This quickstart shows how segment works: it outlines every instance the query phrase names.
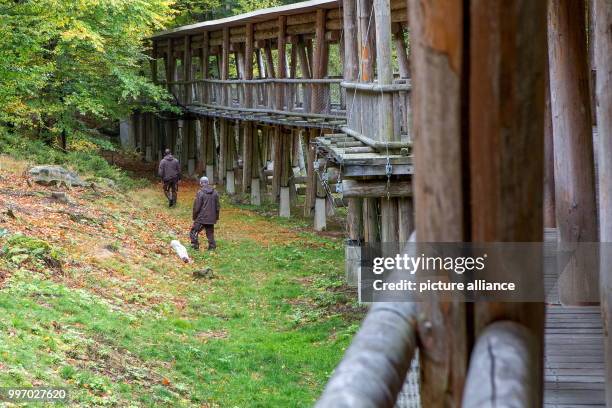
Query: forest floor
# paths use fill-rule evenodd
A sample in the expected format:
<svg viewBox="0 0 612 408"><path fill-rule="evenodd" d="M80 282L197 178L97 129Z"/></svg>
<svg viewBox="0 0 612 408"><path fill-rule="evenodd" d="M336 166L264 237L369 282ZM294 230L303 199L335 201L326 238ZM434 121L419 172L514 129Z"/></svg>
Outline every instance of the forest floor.
<svg viewBox="0 0 612 408"><path fill-rule="evenodd" d="M311 407L356 330L365 311L355 303L356 292L343 285L343 246L340 237L311 233L303 220L285 220L222 199L221 219L217 229L218 251L189 251L194 262L184 265L168 245L175 238L187 246L195 184L182 184L177 208L168 208L158 184L127 191L74 188L65 191L70 202L56 201L49 196L59 189L33 184L26 175L27 163L0 155L0 387L51 386L68 388L71 406L167 407ZM195 278L191 273L206 267L213 268L213 278Z"/></svg>

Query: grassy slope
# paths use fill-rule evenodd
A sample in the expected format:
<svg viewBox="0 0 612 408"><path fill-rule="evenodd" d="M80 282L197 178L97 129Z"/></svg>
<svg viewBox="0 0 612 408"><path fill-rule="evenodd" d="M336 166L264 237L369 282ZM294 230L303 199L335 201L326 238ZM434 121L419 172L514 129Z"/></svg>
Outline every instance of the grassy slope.
<svg viewBox="0 0 612 408"><path fill-rule="evenodd" d="M127 193L96 193L90 190L70 191L74 205L57 204L46 198L49 188L28 185L21 175L21 163L0 158L0 209L10 203L17 218L0 215L0 227L47 241L64 252L63 274L26 259L19 267L0 258L0 270L9 271L0 291L0 386L52 385L69 387L73 401L85 406L155 406L288 407L311 406L355 331L362 312L353 304L354 295L341 286L342 248L339 239L320 237L291 222L268 218L225 203L217 235L220 248L214 253L192 253L195 263L187 265L179 263L167 244L174 236L186 243L194 185L181 189L178 209L166 209L157 185ZM210 265L216 274L214 279L193 279L192 270ZM18 191L36 194L17 196Z"/></svg>

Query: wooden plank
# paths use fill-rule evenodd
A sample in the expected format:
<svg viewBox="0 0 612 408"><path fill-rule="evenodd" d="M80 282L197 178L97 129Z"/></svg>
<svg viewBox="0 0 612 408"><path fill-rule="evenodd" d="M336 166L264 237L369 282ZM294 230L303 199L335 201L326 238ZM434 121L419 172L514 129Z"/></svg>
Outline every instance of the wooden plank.
<svg viewBox="0 0 612 408"><path fill-rule="evenodd" d="M395 198L400 197L407 197L412 195L412 181L395 181L388 184L384 181L371 180L367 181L361 181L350 179L344 179L342 182L342 189L343 197L348 198L374 198L387 197L387 196Z"/></svg>

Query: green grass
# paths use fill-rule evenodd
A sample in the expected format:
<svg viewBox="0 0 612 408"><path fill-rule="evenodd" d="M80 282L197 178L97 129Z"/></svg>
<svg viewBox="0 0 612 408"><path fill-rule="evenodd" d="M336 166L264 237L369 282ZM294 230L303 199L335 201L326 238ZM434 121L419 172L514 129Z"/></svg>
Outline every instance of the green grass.
<svg viewBox="0 0 612 408"><path fill-rule="evenodd" d="M216 274L213 279L195 279L184 269L173 269L153 255L136 265L117 255L93 266L63 258L65 273L83 283L80 289L58 277L51 278L24 265L11 276L0 291L0 386L50 385L68 387L74 405L89 406L195 407L307 407L313 404L357 329L363 310L355 304L355 295L342 286L343 254L341 240L318 236L302 229L302 222L272 219L246 211L236 211L230 220L222 220L220 227L237 231L220 237L216 254L190 251L196 266L211 266ZM111 218L129 234L155 222L153 211L164 211L179 219L188 219L191 209L184 205L168 210L157 194L143 192L133 199L142 207L142 218L116 213ZM264 222L273 230L289 231L299 239L262 244L259 240L240 235L240 227ZM101 279L91 272L101 267L115 271L125 280ZM0 257L0 267L18 268L6 257ZM115 290L114 298L100 296L100 290ZM162 229L157 239L165 241L171 236ZM0 238L0 246L8 247L9 237ZM114 243L113 250L120 250L120 243ZM224 199L224 208L231 207Z"/></svg>

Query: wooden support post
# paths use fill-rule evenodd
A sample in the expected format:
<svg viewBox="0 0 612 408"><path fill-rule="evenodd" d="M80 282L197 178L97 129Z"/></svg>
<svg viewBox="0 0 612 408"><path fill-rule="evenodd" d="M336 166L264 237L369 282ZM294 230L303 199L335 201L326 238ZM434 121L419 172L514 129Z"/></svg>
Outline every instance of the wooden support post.
<svg viewBox="0 0 612 408"><path fill-rule="evenodd" d="M202 34L203 37L202 42L202 47L200 51L200 60L202 75L202 79L209 79L209 34L206 30ZM208 103L208 88L206 84L202 84L200 89L201 91L199 94L199 102L204 103Z"/></svg>
<svg viewBox="0 0 612 408"><path fill-rule="evenodd" d="M192 100L191 96L192 94L192 86L191 82L193 78L192 77L192 72L191 43L191 36L186 34L184 38L183 63L183 81L185 81L184 88L184 97L182 102L186 105L191 104Z"/></svg>
<svg viewBox="0 0 612 408"><path fill-rule="evenodd" d="M543 238L543 213L544 125L546 50L546 2L536 2L525 0L492 3L486 0L478 0L471 3L470 25L469 156L471 201L471 239L476 242L541 242ZM543 298L541 302L520 303L482 302L474 305L474 328L477 336L496 320L510 320L520 323L528 329L534 340L533 355L537 357L529 360L535 390L526 406L541 406L543 389L544 303ZM536 273L537 289L543 294L543 271L541 265L537 265L532 272ZM491 270L482 278L496 282L497 271ZM516 157L529 151L529 160L518 163ZM497 86L503 80L504 87Z"/></svg>
<svg viewBox="0 0 612 408"><path fill-rule="evenodd" d="M380 242L379 232L378 228L379 224L378 219L378 200L375 198L363 198L363 218L364 240L365 244L372 244Z"/></svg>
<svg viewBox="0 0 612 408"><path fill-rule="evenodd" d="M218 183L221 185L225 184L226 174L227 148L228 136L229 131L228 126L227 120L223 118L219 118L219 152L218 175Z"/></svg>
<svg viewBox="0 0 612 408"><path fill-rule="evenodd" d="M462 86L467 79L467 73L463 72L464 32L464 17L463 3L440 0L430 0L424 8L418 0L410 2L410 22L413 50L413 92L414 108L413 117L415 170L414 175L416 231L418 242L461 242L467 240L465 221L462 150L462 143L465 139L462 134ZM420 304L420 318L418 323L420 335L421 404L426 407L461 407L462 392L468 363L468 345L465 304L456 301L442 304L433 295ZM363 77L367 69L362 69L362 79L371 80ZM362 66L367 62L362 53Z"/></svg>
<svg viewBox="0 0 612 408"><path fill-rule="evenodd" d="M543 203L544 213L544 228L556 228L555 193L554 170L554 150L553 135L550 91L549 70L548 65L545 74L545 99L544 122L544 191ZM547 64L548 64L548 56L547 57Z"/></svg>
<svg viewBox="0 0 612 408"><path fill-rule="evenodd" d="M230 46L229 37L229 28L224 26L223 31L223 42L222 47L220 79L223 80L227 80L229 76L229 50ZM226 92L230 89L224 86L223 90L222 101L222 105L228 106L229 101L229 94Z"/></svg>
<svg viewBox="0 0 612 408"><path fill-rule="evenodd" d="M315 46L313 62L313 78L323 78L326 76L327 72L328 45L325 39L325 31L326 11L323 9L317 9L316 13L315 30ZM320 85L316 85L312 86L313 92L311 96L311 111L315 113L319 113L323 110L325 103L324 88Z"/></svg>
<svg viewBox="0 0 612 408"><path fill-rule="evenodd" d="M150 63L151 71L151 78L153 83L156 84L158 83L158 66L157 68L158 59L157 42L153 40L152 45L152 54Z"/></svg>
<svg viewBox="0 0 612 408"><path fill-rule="evenodd" d="M400 75L401 78L410 78L410 67L409 58L407 52L407 47L406 42L404 36L404 29L401 23L394 23L392 26L394 40L396 48L398 62Z"/></svg>
<svg viewBox="0 0 612 408"><path fill-rule="evenodd" d="M380 199L381 219L381 242L386 243L398 243L398 212L397 199L384 197Z"/></svg>
<svg viewBox="0 0 612 408"><path fill-rule="evenodd" d="M414 215L413 202L411 197L407 198L398 198L398 243L404 243L408 242L411 235L414 229Z"/></svg>
<svg viewBox="0 0 612 408"><path fill-rule="evenodd" d="M253 80L253 70L254 66L253 61L253 51L254 53L253 44L254 39L253 36L253 23L247 23L245 28L246 32L245 53L245 80ZM250 108L254 106L253 95L253 89L249 83L245 87L245 107Z"/></svg>
<svg viewBox="0 0 612 408"><path fill-rule="evenodd" d="M267 42L264 51L266 66L267 77L274 78L276 78L276 74L272 52L271 47L269 42Z"/></svg>
<svg viewBox="0 0 612 408"><path fill-rule="evenodd" d="M598 150L599 186L600 240L604 244L601 251L600 268L601 307L604 331L605 361L606 407L612 407L612 282L612 256L610 252L610 247L612 240L612 2L608 0L594 0L595 32L595 54L597 117L599 146Z"/></svg>
<svg viewBox="0 0 612 408"><path fill-rule="evenodd" d="M393 73L391 57L392 52L391 39L391 29L390 0L374 0L375 25L376 37L376 59L378 84L383 85L390 85L393 81ZM379 125L377 130L381 141L399 141L399 134L394 135L394 128L393 95L389 93L383 93L380 97L380 102L377 107L379 110Z"/></svg>
<svg viewBox="0 0 612 408"><path fill-rule="evenodd" d="M172 94L172 84L171 84L174 80L174 72L175 66L174 61L174 57L173 42L171 37L168 41L168 45L166 51L165 57L166 71L166 84L168 92Z"/></svg>
<svg viewBox="0 0 612 408"><path fill-rule="evenodd" d="M278 16L278 34L277 38L278 56L278 69L277 78L287 78L286 53L286 16ZM277 110L284 110L284 101L285 89L284 84L278 83L275 89L276 91L276 98L275 105Z"/></svg>
<svg viewBox="0 0 612 408"><path fill-rule="evenodd" d="M314 168L314 163L316 156L315 148L311 141L318 136L318 129L313 128L305 130L304 134L307 156L307 161L306 165L307 169L306 184L306 195L304 205L304 216L310 217L313 213L315 205L316 193L316 174Z"/></svg>
<svg viewBox="0 0 612 408"><path fill-rule="evenodd" d="M273 132L273 169L272 192L272 201L278 203L281 184L282 164L282 152L283 154L282 145L282 141L283 137L282 132L282 128L279 126L275 126Z"/></svg>
<svg viewBox="0 0 612 408"><path fill-rule="evenodd" d="M361 82L372 82L374 78L375 44L374 34L375 32L375 19L372 13L372 9L373 5L372 0L359 0L357 3L358 24L359 38L359 60L361 68Z"/></svg>
<svg viewBox="0 0 612 408"><path fill-rule="evenodd" d="M242 179L242 190L245 194L250 192L251 182L252 178L253 156L254 135L253 128L253 122L247 121L244 125L243 149L242 160L243 158Z"/></svg>
<svg viewBox="0 0 612 408"><path fill-rule="evenodd" d="M559 238L559 250L564 251L571 251L578 242L594 242L598 240L596 203L595 198L594 157L592 137L590 96L589 91L589 69L587 55L585 5L583 1L565 0L552 0L549 5L549 47L551 102L553 122L556 200L555 200ZM567 264L559 279L559 293L561 302L566 305L588 303L598 298L599 287L596 264L596 260L575 258Z"/></svg>

